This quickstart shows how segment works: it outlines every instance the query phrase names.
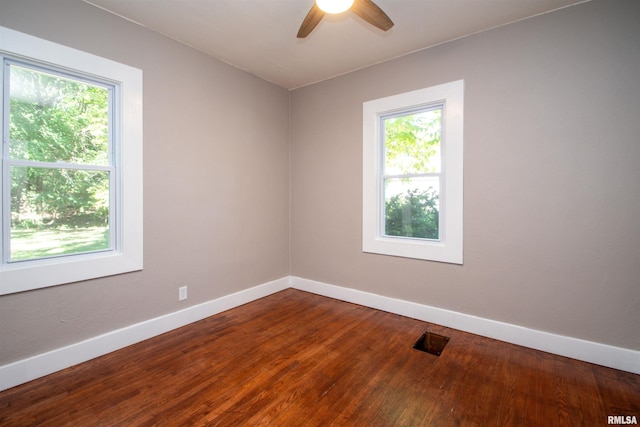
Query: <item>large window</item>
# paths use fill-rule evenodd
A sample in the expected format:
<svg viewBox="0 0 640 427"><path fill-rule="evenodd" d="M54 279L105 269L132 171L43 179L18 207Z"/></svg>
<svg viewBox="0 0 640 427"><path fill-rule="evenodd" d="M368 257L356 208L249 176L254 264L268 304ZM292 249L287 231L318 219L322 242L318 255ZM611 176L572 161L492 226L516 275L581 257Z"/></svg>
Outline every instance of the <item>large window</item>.
<svg viewBox="0 0 640 427"><path fill-rule="evenodd" d="M95 80L89 81L78 75L67 75L32 64L5 59L5 104L9 106L6 116L8 136L4 145L7 171L3 204L6 221L5 262L15 262L113 249L115 243L112 233L116 225L114 204L111 200L115 195L115 171L113 135L113 85Z"/></svg>
<svg viewBox="0 0 640 427"><path fill-rule="evenodd" d="M363 184L363 251L368 252L462 264L462 136L463 114L463 81L457 81L441 85L367 102L363 106Z"/></svg>
<svg viewBox="0 0 640 427"><path fill-rule="evenodd" d="M2 229L0 294L9 293L142 269L142 195L141 72L131 67L0 27L0 58L2 62L2 194L1 203Z"/></svg>

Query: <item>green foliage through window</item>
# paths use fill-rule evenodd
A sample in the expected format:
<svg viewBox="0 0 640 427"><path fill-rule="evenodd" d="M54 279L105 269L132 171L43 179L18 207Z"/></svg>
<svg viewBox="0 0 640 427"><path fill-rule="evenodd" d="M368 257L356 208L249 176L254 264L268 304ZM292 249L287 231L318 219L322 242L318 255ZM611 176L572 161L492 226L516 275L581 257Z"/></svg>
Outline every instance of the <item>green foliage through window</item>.
<svg viewBox="0 0 640 427"><path fill-rule="evenodd" d="M439 223L438 194L432 189L422 191L415 189L402 194L398 194L391 197L386 201L385 218L385 231L388 236L408 237L430 239L439 239Z"/></svg>
<svg viewBox="0 0 640 427"><path fill-rule="evenodd" d="M9 63L9 150L11 185L10 205L11 221L11 260L20 260L99 250L110 249L109 227L111 178L109 131L109 87L90 83L81 78L68 77L25 65Z"/></svg>
<svg viewBox="0 0 640 427"><path fill-rule="evenodd" d="M429 108L406 114L384 118L384 181L385 235L390 236L417 238L439 240L439 182L441 170L441 157L440 148L442 107Z"/></svg>

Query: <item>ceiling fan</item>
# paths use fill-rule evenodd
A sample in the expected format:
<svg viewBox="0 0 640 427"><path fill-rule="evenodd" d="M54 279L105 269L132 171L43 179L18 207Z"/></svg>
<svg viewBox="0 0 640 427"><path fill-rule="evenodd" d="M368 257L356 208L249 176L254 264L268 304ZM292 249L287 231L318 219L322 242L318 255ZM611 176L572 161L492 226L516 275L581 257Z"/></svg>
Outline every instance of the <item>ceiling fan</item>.
<svg viewBox="0 0 640 427"><path fill-rule="evenodd" d="M317 0L303 21L297 34L297 38L304 38L309 35L327 13L333 14L345 12L350 9L358 16L370 24L384 31L389 30L394 24L384 11L370 0Z"/></svg>

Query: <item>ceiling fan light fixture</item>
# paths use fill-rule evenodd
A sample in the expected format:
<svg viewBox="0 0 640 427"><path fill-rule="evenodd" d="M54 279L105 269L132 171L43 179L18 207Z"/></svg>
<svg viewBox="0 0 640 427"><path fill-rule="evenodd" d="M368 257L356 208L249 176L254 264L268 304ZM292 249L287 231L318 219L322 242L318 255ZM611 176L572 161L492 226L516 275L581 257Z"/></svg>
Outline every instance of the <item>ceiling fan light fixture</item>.
<svg viewBox="0 0 640 427"><path fill-rule="evenodd" d="M316 3L319 8L326 13L332 14L336 14L344 12L349 9L350 9L354 2L354 0L316 0Z"/></svg>
<svg viewBox="0 0 640 427"><path fill-rule="evenodd" d="M315 2L303 21L297 34L297 38L305 38L313 31L326 14L332 14L341 13L351 9L353 13L368 23L384 31L388 30L394 26L394 24L384 11L377 6L373 0L315 0Z"/></svg>

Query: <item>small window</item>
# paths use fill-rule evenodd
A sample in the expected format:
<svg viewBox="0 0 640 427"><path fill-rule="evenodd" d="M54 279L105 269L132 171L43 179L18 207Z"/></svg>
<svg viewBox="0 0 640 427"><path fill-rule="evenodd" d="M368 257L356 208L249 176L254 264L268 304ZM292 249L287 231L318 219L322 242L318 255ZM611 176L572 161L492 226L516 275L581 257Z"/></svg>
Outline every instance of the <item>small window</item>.
<svg viewBox="0 0 640 427"><path fill-rule="evenodd" d="M462 264L462 165L463 81L458 81L429 88L367 102L363 106L363 251L391 255Z"/></svg>
<svg viewBox="0 0 640 427"><path fill-rule="evenodd" d="M142 269L142 195L141 72L133 68L0 27L0 58L2 62L2 195L1 202L2 230L0 294L15 292Z"/></svg>
<svg viewBox="0 0 640 427"><path fill-rule="evenodd" d="M441 174L441 147L442 105L435 105L408 112L381 117L382 130L381 134L383 157L382 185L384 197L382 205L384 212L383 235L390 237L402 237L440 241L439 203Z"/></svg>

